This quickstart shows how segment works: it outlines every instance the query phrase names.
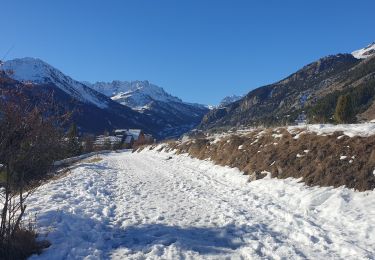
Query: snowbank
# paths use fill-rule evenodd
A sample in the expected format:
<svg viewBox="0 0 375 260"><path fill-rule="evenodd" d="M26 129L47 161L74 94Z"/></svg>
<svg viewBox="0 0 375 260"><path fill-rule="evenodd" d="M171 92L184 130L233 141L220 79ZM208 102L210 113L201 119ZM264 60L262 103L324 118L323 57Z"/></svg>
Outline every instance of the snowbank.
<svg viewBox="0 0 375 260"><path fill-rule="evenodd" d="M291 126L287 127L288 131L295 134L296 130L301 131L301 130L305 133L315 133L319 135L329 135L335 132L342 132L346 135L350 137L358 136L365 137L375 135L375 123L364 123L360 124L340 124L336 125L328 124L314 124L302 126Z"/></svg>
<svg viewBox="0 0 375 260"><path fill-rule="evenodd" d="M77 162L88 158L93 156L103 154L107 154L112 152L114 151L108 150L102 150L104 151L93 152L89 153L74 157L67 158L59 161L54 162L53 165L53 166L58 167L67 165L72 164Z"/></svg>

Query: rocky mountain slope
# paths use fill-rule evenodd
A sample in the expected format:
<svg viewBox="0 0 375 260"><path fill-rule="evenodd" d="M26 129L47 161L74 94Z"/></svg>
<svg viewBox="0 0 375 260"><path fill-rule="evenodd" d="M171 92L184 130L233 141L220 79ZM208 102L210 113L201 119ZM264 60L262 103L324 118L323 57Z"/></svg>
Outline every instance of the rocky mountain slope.
<svg viewBox="0 0 375 260"><path fill-rule="evenodd" d="M7 61L0 68L7 73L7 77L12 78L15 82L9 84L28 85L28 93L38 99L39 93L53 93L57 103L67 111L74 111L73 118L82 132L101 133L105 130L110 131L117 128L140 128L160 139L178 136L198 125L208 109L202 106L184 103L179 99L166 93L163 89L145 82L126 83L114 82L110 87L104 83L88 86L84 83L78 82L42 60L33 58L24 58ZM3 84L0 88L7 88Z"/></svg>
<svg viewBox="0 0 375 260"><path fill-rule="evenodd" d="M223 107L228 105L241 99L244 96L233 95L229 95L231 96L227 96L223 98L219 104L218 108L219 107Z"/></svg>
<svg viewBox="0 0 375 260"><path fill-rule="evenodd" d="M93 92L103 104L107 107L101 109L96 102L90 102L86 99L82 100L82 96L78 96L72 95L51 82L39 83L21 82L10 78L4 73L0 71L0 91L5 99L7 94L18 93L23 96L25 101L29 103L33 106L39 106L45 102L49 103L53 103L53 107L54 111L63 114L67 112L72 112L71 121L77 124L81 132L85 133L100 134L106 130L110 131L116 128L139 128L143 129L147 132L157 135L161 127L150 124L150 119L146 116L136 112L115 102L99 93Z"/></svg>
<svg viewBox="0 0 375 260"><path fill-rule="evenodd" d="M193 104L184 102L180 99L169 94L162 88L146 81L134 81L130 82L124 81L113 81L111 82L98 82L93 84L87 83L90 88L94 89L112 99L112 100L129 107L150 117L155 124L163 123L165 125L165 129L163 129L162 135L172 137L176 137L198 125L203 117L209 110L204 106L199 104Z"/></svg>
<svg viewBox="0 0 375 260"><path fill-rule="evenodd" d="M339 95L348 94L352 95L356 104L355 111L358 120L370 120L375 118L375 107L373 103L375 92L375 55L371 55L371 47L367 47L355 53L359 59L350 54L338 54L325 57L304 67L281 81L252 90L243 98L233 103L210 111L203 119L200 128L205 129L246 125L276 125L295 122L298 118L305 117L311 122L327 121L331 120L337 100Z"/></svg>

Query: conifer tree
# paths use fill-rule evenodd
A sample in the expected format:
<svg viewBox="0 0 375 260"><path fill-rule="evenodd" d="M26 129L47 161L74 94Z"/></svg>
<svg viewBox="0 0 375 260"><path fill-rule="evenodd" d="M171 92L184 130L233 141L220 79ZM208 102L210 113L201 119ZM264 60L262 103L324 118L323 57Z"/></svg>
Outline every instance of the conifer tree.
<svg viewBox="0 0 375 260"><path fill-rule="evenodd" d="M77 156L81 154L82 150L82 148L78 138L78 132L77 127L75 123L73 123L69 129L67 133L67 150L68 156Z"/></svg>
<svg viewBox="0 0 375 260"><path fill-rule="evenodd" d="M340 95L338 98L334 116L336 122L339 123L348 123L352 122L353 118L353 108L350 96L348 95Z"/></svg>

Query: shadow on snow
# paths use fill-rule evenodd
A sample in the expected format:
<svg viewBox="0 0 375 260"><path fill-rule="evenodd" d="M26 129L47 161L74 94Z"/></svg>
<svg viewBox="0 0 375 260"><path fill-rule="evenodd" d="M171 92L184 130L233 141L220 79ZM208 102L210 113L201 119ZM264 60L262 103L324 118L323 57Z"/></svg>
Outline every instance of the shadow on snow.
<svg viewBox="0 0 375 260"><path fill-rule="evenodd" d="M155 245L166 246L173 245L182 250L187 250L196 252L200 254L213 254L223 252L229 252L243 246L245 242L242 237L247 233L247 238L257 240L256 236L250 235L260 231L265 232L275 236L279 236L263 224L251 226L244 226L238 227L234 225L229 225L221 227L187 227L173 226L162 224L151 224L131 226L124 228L114 226L106 218L101 221L60 211L49 211L38 217L39 226L52 228L53 231L49 233L47 237L42 236L42 239L47 238L53 245L41 255L47 257L52 255L55 259L86 256L90 254L94 251L101 251L100 256L107 258L114 249L125 248L129 250L133 253L142 252L146 253L150 252Z"/></svg>

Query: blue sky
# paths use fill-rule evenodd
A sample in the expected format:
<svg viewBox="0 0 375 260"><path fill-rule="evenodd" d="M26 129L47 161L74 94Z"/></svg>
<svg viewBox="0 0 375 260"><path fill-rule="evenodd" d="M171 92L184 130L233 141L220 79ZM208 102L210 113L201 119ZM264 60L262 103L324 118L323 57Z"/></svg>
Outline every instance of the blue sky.
<svg viewBox="0 0 375 260"><path fill-rule="evenodd" d="M165 88L169 92L187 101L209 104L215 104L226 95L246 93L252 89L279 80L307 64L325 55L350 52L375 41L374 23L375 0L350 1L344 0L305 0L260 0L256 1L244 0L115 0L111 1L87 0L0 0L0 22L1 26L0 51L2 57L14 43L14 47L6 59L29 56L41 58L77 80L96 81L127 80L147 80Z"/></svg>

